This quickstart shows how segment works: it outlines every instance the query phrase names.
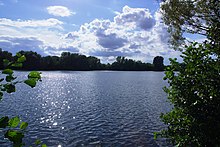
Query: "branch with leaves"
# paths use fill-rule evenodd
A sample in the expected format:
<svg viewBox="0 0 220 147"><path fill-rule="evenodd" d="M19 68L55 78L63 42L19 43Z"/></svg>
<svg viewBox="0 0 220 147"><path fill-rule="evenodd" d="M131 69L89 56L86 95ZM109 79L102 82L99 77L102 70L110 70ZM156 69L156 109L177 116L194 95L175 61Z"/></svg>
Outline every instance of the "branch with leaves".
<svg viewBox="0 0 220 147"><path fill-rule="evenodd" d="M0 99L1 101L5 93L12 93L16 91L16 85L19 83L24 83L32 88L35 87L38 81L41 81L41 73L36 71L33 71L29 73L27 79L23 80L15 80L18 78L14 75L14 71L10 68L18 68L22 67L23 62L26 60L25 56L18 53L16 55L16 61L10 61L6 59L3 60L5 68L2 72L3 78L0 79ZM25 145L22 141L22 140L24 136L24 132L28 125L28 123L26 122L21 121L21 120L18 116L10 118L7 116L5 116L0 118L0 129L2 129L4 133L4 137L8 139L8 140L12 142L14 147L21 147ZM46 145L44 144L39 143L35 145L37 146L41 145L42 147L46 147Z"/></svg>

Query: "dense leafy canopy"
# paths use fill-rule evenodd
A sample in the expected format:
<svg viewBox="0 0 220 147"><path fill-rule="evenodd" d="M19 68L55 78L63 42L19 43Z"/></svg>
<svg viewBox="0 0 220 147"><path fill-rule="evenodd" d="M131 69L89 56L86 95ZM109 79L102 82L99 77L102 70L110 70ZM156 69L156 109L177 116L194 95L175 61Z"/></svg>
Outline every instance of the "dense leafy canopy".
<svg viewBox="0 0 220 147"><path fill-rule="evenodd" d="M180 45L184 46L181 57L183 58L182 66L174 59L170 59L172 65L167 68L165 79L167 79L170 86L164 89L168 96L168 98L174 107L171 111L161 116L162 119L168 127L159 134L165 137L170 138L173 143L178 146L220 146L220 88L220 46L219 41L220 17L219 0L168 0L162 4L163 16L165 23L169 26L169 30L171 34L171 41L176 48ZM183 44L183 38L182 33L184 32L201 34L207 37L207 40L202 43L191 43L187 46ZM178 69L178 73L174 71Z"/></svg>
<svg viewBox="0 0 220 147"><path fill-rule="evenodd" d="M197 44L195 43L187 47L186 51L183 52L183 57L185 68L183 68L177 63L175 59L171 59L171 66L167 69L165 79L168 79L168 83L170 84L170 87L164 89L168 93L168 97L174 106L174 108L171 112L162 115L162 120L168 125L168 129L162 133L166 137L171 138L174 144L177 144L181 146L211 146L220 145L220 116L219 118L220 112L220 66L218 58L209 56L214 54L210 44ZM177 74L174 70L179 69L179 71Z"/></svg>

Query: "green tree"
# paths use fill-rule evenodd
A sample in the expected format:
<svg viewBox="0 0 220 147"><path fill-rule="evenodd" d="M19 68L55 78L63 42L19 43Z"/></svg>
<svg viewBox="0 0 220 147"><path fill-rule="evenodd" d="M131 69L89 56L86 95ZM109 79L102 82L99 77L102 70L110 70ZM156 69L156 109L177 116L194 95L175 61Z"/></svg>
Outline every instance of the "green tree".
<svg viewBox="0 0 220 147"><path fill-rule="evenodd" d="M170 59L172 65L167 68L165 79L167 79L170 87L163 88L168 95L168 98L174 107L171 111L161 116L162 119L167 126L167 128L161 132L161 135L165 137L170 138L173 144L180 146L220 146L220 117L219 119L220 111L220 62L219 31L220 19L219 2L216 0L170 0L163 3L161 7L162 9L164 22L168 25L171 36L171 42L176 49L179 45L184 46L181 57L184 59L182 64L177 63L176 59ZM191 43L187 46L183 44L183 32L202 34L208 39L202 43ZM178 73L173 71L178 70Z"/></svg>
<svg viewBox="0 0 220 147"><path fill-rule="evenodd" d="M220 42L220 23L219 25L220 17L220 5L219 0L161 0L164 1L161 5L162 12L163 16L163 20L168 27L168 31L170 32L171 36L170 42L175 48L176 49L184 42L185 38L183 37L183 33L199 34L204 36L208 38L211 42L211 44L216 47L214 48L219 48Z"/></svg>
<svg viewBox="0 0 220 147"><path fill-rule="evenodd" d="M21 53L17 53L16 55L16 59L18 59L14 62L7 59L3 59L4 64L5 68L1 73L3 78L0 79L0 100L2 100L4 93L12 93L16 91L16 85L19 83L24 83L28 85L33 88L34 87L35 87L37 82L41 80L41 77L39 72L37 72L33 71L28 74L28 78L26 80L20 81L16 80L16 78L12 69L10 68L15 67L21 67L26 58L25 56L20 54ZM22 141L22 140L24 136L24 131L28 125L28 123L26 122L22 122L18 116L10 118L7 116L5 116L0 118L0 129L4 129L0 131L4 131L4 137L11 141L12 142L14 147L20 147L24 145L24 144Z"/></svg>
<svg viewBox="0 0 220 147"><path fill-rule="evenodd" d="M171 66L167 68L165 79L167 79L170 86L164 89L167 94L168 92L168 98L174 106L173 110L161 116L162 119L168 126L167 130L162 131L162 135L171 139L174 144L178 144L180 146L213 146L220 145L220 116L219 118L220 112L220 63L217 57L209 56L214 54L212 46L208 43L201 44L195 43L187 47L186 51L184 51L182 57L183 59L184 69L180 64L176 62L176 59L171 59ZM178 73L174 73L177 68Z"/></svg>

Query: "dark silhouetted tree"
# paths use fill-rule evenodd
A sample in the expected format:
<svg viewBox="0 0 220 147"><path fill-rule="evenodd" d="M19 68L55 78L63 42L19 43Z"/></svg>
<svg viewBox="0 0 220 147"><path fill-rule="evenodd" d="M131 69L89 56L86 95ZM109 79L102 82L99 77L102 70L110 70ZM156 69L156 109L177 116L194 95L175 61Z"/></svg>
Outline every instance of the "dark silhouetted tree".
<svg viewBox="0 0 220 147"><path fill-rule="evenodd" d="M26 60L23 64L23 68L21 69L28 70L39 70L41 66L41 55L35 52L31 51L22 51L18 52L22 55L24 55L26 58Z"/></svg>
<svg viewBox="0 0 220 147"><path fill-rule="evenodd" d="M14 60L13 59L12 53L11 53L7 51L3 51L0 47L0 69L3 69L4 67L3 60L6 59L10 61Z"/></svg>
<svg viewBox="0 0 220 147"><path fill-rule="evenodd" d="M154 70L159 71L163 71L164 69L164 63L163 65L164 58L160 56L156 56L153 60Z"/></svg>

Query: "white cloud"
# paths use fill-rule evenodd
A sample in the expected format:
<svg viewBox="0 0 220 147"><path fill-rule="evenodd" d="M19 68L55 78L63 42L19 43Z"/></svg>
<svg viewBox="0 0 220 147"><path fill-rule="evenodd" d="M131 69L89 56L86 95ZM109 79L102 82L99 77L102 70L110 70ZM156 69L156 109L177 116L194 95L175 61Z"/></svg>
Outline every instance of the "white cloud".
<svg viewBox="0 0 220 147"><path fill-rule="evenodd" d="M119 25L135 25L135 26L140 28L144 30L148 30L152 28L155 24L155 20L150 13L148 9L144 8L131 8L127 6L124 6L121 14L120 12L114 19L115 22Z"/></svg>
<svg viewBox="0 0 220 147"><path fill-rule="evenodd" d="M16 48L22 48L22 44L27 49L39 49L39 53L45 54L58 55L63 51L78 52L82 54L97 56L104 62L111 62L118 56L125 56L129 58L146 62L152 62L153 58L159 55L165 57L165 62L170 57L178 57L179 53L174 51L167 46L169 35L167 32L167 28L161 21L161 15L158 10L154 15L150 14L149 10L144 8L132 8L125 6L122 11L117 14L112 21L105 19L95 19L88 23L81 25L79 30L65 34L63 33L67 30L63 29L65 23L53 18L45 20L19 20L15 21L4 18L0 19L0 47L10 50L10 47L15 50ZM33 42L33 48L24 42ZM19 43L19 47L14 45ZM27 40L22 42L21 40Z"/></svg>
<svg viewBox="0 0 220 147"><path fill-rule="evenodd" d="M33 50L40 53L45 55L46 54L59 55L63 51L70 51L75 52L76 50L67 42L69 41L63 38L64 34L62 33L63 29L63 25L64 23L56 19L52 18L44 20L12 20L4 18L0 18L0 48L2 48L6 50L8 50L14 53L19 50Z"/></svg>
<svg viewBox="0 0 220 147"><path fill-rule="evenodd" d="M126 57L144 61L147 62L152 62L153 58L159 55L168 58L173 56L177 57L178 53L169 48L168 43L169 35L167 31L167 27L161 22L161 15L158 10L153 16L150 13L148 9L142 8L132 8L125 6L120 14L119 12L114 18L114 21L106 20L102 20L96 19L89 23L82 24L79 31L72 32L67 34L66 37L71 40L73 45L78 48L79 48L80 52L84 53L88 55L94 55L106 60L108 58L112 60L113 57L120 56L126 56Z"/></svg>
<svg viewBox="0 0 220 147"><path fill-rule="evenodd" d="M70 11L67 7L61 6L51 6L47 7L47 9L48 13L55 16L66 17L76 14L75 12Z"/></svg>
<svg viewBox="0 0 220 147"><path fill-rule="evenodd" d="M64 23L56 19L52 18L44 20L29 20L23 21L19 19L15 21L5 18L0 18L0 25L3 26L21 27L52 27L61 28L59 29L63 28L60 26Z"/></svg>

